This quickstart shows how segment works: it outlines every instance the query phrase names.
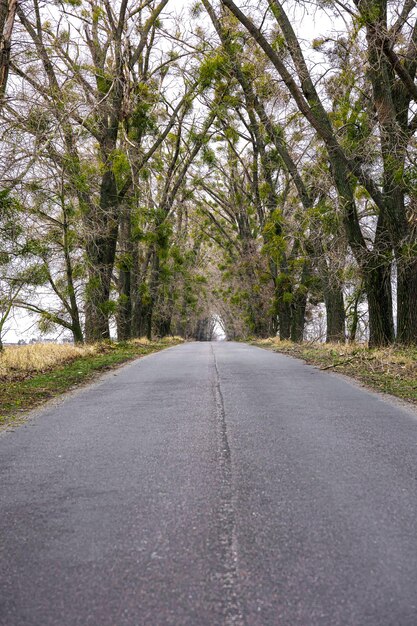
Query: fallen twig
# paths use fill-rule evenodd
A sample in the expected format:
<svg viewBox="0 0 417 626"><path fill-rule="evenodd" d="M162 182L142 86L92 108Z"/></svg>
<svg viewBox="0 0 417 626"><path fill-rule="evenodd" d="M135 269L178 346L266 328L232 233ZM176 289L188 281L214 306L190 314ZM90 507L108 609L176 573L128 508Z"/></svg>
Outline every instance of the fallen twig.
<svg viewBox="0 0 417 626"><path fill-rule="evenodd" d="M340 361L324 367L319 368L324 371L341 365L345 365L350 363L359 358L364 361L369 361L376 360L376 356L368 357L362 357L364 356L360 354L356 354L358 355L354 355L352 358L342 361Z"/></svg>

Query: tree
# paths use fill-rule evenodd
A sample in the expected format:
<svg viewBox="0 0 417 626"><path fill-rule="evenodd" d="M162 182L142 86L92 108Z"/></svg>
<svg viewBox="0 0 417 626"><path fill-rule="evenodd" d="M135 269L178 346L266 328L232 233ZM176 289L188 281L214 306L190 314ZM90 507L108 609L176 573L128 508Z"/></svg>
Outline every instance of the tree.
<svg viewBox="0 0 417 626"><path fill-rule="evenodd" d="M268 69L259 57L256 50L242 49L233 23L224 15L219 19L208 0L203 0L204 6L209 14L220 40L229 65L229 71L240 86L244 97L243 107L248 117L246 128L251 137L254 154L254 184L262 187L254 191L261 225L265 234L264 252L268 253L271 276L275 285L275 312L278 316L281 339L302 339L305 313L308 295L308 285L312 280L312 242L307 241L302 231L313 217L315 198L303 179L301 171L303 164L295 162L286 140L286 129L272 117L270 102L274 102L276 107L282 95L271 90L272 76L267 87L265 78L268 74ZM344 340L344 304L340 286L333 286L334 280L330 280L330 271L324 272L325 263L321 262L320 278L323 284L323 291L328 308L329 340ZM281 168L289 174L284 188L288 187L288 179L292 182L303 209L298 217L299 223L304 225L294 239L291 252L287 248L291 236L285 225L283 200L290 194L279 195L276 189L275 174ZM319 220L315 219L314 238L314 248L324 254L324 248L317 230ZM316 195L319 202L323 203L323 191ZM264 195L265 207L261 203Z"/></svg>
<svg viewBox="0 0 417 626"><path fill-rule="evenodd" d="M120 220L129 205L128 197L142 169L165 139L176 121L180 109L188 99L194 87L184 83L184 92L172 107L162 92L170 64L175 65L177 56L170 50L162 61L158 55L152 60L153 51L158 44L159 17L168 0L131 6L124 0L115 5L108 2L83 2L81 14L70 14L65 23L61 18L67 15L66 8L55 22L43 22L39 0L33 0L33 18L19 5L17 11L21 23L31 39L39 59L38 67L29 73L23 64L12 63L14 73L35 91L37 102L42 102L62 134L62 142L54 152L61 159L84 220L85 248L89 277L86 288L85 329L87 341L109 338L109 317L116 309L110 298ZM87 160L92 153L96 173L92 187L89 180ZM82 59L81 42L86 44L88 59ZM129 167L124 176L119 176L123 162ZM52 54L57 56L59 63L52 62ZM77 34L73 40L70 34L73 30Z"/></svg>
<svg viewBox="0 0 417 626"><path fill-rule="evenodd" d="M415 46L414 9L407 1L397 13L376 0L351 0L338 8L346 19L344 29L313 41L309 54L279 0L267 0L267 11L261 16L258 5L224 0L216 5L207 0L193 8L195 21L185 21L166 11L168 0L88 0L55 2L53 10L39 0L17 1L13 53L8 59L14 98L4 99L0 112L2 131L0 177L16 203L26 252L3 273L7 316L17 305L39 314L42 328L56 324L72 331L75 341L107 339L115 321L120 340L178 332L186 336L208 337L214 325L222 323L229 337L275 334L298 341L311 332L311 312L326 313L327 341L345 341L347 312L350 339L356 334L366 293L371 346L394 341L392 285L397 286L398 341L415 341L414 279L416 275L415 220ZM0 24L9 24L3 2ZM25 280L15 297L16 276Z"/></svg>
<svg viewBox="0 0 417 626"><path fill-rule="evenodd" d="M314 128L326 147L335 186L337 191L349 244L363 274L368 298L370 325L370 345L390 344L394 337L394 330L392 314L391 280L391 240L386 224L386 199L381 191L368 174L361 161L347 154L340 143L330 115L326 110L316 88L297 37L284 8L278 0L269 0L270 12L279 27L285 50L281 52L273 47L267 38L248 16L238 8L232 0L221 1L245 27L265 53L280 75L299 110ZM373 243L369 245L362 231L355 200L355 191L357 184L362 184L378 207L379 211ZM290 70L288 64L284 62L283 53L288 55L294 67L294 74Z"/></svg>

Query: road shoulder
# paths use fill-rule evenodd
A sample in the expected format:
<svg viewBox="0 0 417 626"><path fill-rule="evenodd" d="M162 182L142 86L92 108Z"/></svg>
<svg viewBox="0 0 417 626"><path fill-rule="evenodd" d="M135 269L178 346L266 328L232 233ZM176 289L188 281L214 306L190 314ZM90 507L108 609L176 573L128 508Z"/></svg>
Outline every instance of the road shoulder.
<svg viewBox="0 0 417 626"><path fill-rule="evenodd" d="M361 345L346 345L313 343L297 344L286 341L281 342L275 339L250 341L250 345L301 360L305 363L331 375L344 378L347 382L366 389L375 393L381 398L391 402L396 406L408 409L415 415L417 414L417 350L413 348L403 348L391 347L383 349L369 349Z"/></svg>

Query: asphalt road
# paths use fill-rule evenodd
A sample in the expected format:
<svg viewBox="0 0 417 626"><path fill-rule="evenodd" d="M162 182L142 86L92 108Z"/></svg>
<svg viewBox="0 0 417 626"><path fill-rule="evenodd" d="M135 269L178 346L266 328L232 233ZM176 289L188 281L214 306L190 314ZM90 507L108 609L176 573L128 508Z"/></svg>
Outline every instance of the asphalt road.
<svg viewBox="0 0 417 626"><path fill-rule="evenodd" d="M417 626L417 416L335 376L305 365L296 360L242 344L193 344L173 348L143 359L105 376L101 381L44 410L24 426L0 437L0 625L5 626L273 626L362 626Z"/></svg>

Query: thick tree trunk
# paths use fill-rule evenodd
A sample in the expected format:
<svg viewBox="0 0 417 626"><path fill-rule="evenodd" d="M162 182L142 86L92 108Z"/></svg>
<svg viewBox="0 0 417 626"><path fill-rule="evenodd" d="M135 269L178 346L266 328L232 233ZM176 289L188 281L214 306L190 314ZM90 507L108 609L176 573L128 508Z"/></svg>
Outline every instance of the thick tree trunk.
<svg viewBox="0 0 417 626"><path fill-rule="evenodd" d="M291 322L291 341L301 343L304 337L305 319L305 315L307 303L307 293L306 291L303 293L296 294L296 295L291 306L292 311Z"/></svg>
<svg viewBox="0 0 417 626"><path fill-rule="evenodd" d="M278 302L277 310L278 308L279 326L279 336L280 340L289 340L291 336L291 307L290 303L282 301Z"/></svg>
<svg viewBox="0 0 417 626"><path fill-rule="evenodd" d="M130 289L130 271L120 270L119 277L119 297L117 317L117 335L119 341L124 341L130 339L132 336L132 307Z"/></svg>
<svg viewBox="0 0 417 626"><path fill-rule="evenodd" d="M146 333L145 333L148 340L151 341L152 339L152 334L153 312L153 307L151 303L149 307L147 310L145 318Z"/></svg>
<svg viewBox="0 0 417 626"><path fill-rule="evenodd" d="M87 225L89 230L86 250L89 267L89 278L87 286L86 319L85 328L87 342L101 341L110 338L109 321L110 308L109 304L111 281L115 258L118 229L118 224L116 212L117 204L117 191L115 178L113 172L109 170L103 176L101 188L100 206L95 214L87 216Z"/></svg>
<svg viewBox="0 0 417 626"><path fill-rule="evenodd" d="M171 334L171 317L166 317L159 319L155 329L156 335L161 338L165 337Z"/></svg>
<svg viewBox="0 0 417 626"><path fill-rule="evenodd" d="M388 56L385 43L387 14L387 3L374 3L371 14L366 4L358 4L367 20L366 26L369 63L369 74L373 85L374 109L377 115L380 129L381 153L383 164L383 190L386 208L386 223L394 250L398 273L397 312L397 341L404 344L415 343L417 339L417 314L416 307L417 285L417 261L412 250L415 250L415 223L408 219L404 193L413 194L412 188L407 188L407 178L403 176L407 155L407 143L413 135L409 133L410 94L401 82L396 79L396 71L389 59L394 47L393 42L388 45ZM411 252L415 259L403 257L407 248L406 256ZM409 78L414 83L415 68ZM404 60L405 68L410 67L410 61ZM412 64L415 64L414 54Z"/></svg>
<svg viewBox="0 0 417 626"><path fill-rule="evenodd" d="M83 344L84 342L84 338L82 329L80 323L79 319L73 317L72 322L72 332L75 345L76 344Z"/></svg>
<svg viewBox="0 0 417 626"><path fill-rule="evenodd" d="M397 270L398 274L397 281L397 339L398 343L408 345L412 344L417 345L417 260L409 261L404 260L397 263Z"/></svg>
<svg viewBox="0 0 417 626"><path fill-rule="evenodd" d="M196 330L195 337L196 341L205 342L212 341L213 337L214 326L214 322L212 318L206 318L198 320Z"/></svg>
<svg viewBox="0 0 417 626"><path fill-rule="evenodd" d="M354 343L356 339L356 336L359 324L359 304L363 295L363 287L364 286L360 285L357 290L356 294L353 301L348 320L348 339L349 343Z"/></svg>
<svg viewBox="0 0 417 626"><path fill-rule="evenodd" d="M348 339L349 343L354 343L356 340L356 336L358 328L359 322L358 309L355 307L354 311L353 311L351 324L349 330L349 334Z"/></svg>
<svg viewBox="0 0 417 626"><path fill-rule="evenodd" d="M162 338L171 335L172 318L172 314L174 307L173 294L171 290L166 302L159 294L157 307L158 313L154 322L155 333L157 336Z"/></svg>
<svg viewBox="0 0 417 626"><path fill-rule="evenodd" d="M152 265L149 289L150 295L146 313L146 336L150 341L152 338L154 311L157 300L160 276L160 261L157 249L154 249L152 255Z"/></svg>
<svg viewBox="0 0 417 626"><path fill-rule="evenodd" d="M100 253L96 259L97 263L96 267L90 269L87 288L86 321L85 326L86 340L89 342L101 341L110 338L109 319L109 302L111 277L108 270L107 263L100 262L103 255Z"/></svg>
<svg viewBox="0 0 417 626"><path fill-rule="evenodd" d="M287 262L285 256L281 260L281 267L276 272L277 276L274 281L275 285L275 292L274 307L277 313L279 322L279 337L281 341L290 340L291 334L291 323L292 313L291 309L292 287L288 272Z"/></svg>
<svg viewBox="0 0 417 626"><path fill-rule="evenodd" d="M368 265L364 274L364 283L368 301L369 319L369 347L375 347L388 345L394 342L394 330L392 300L391 275L391 264L383 262L382 258L373 258Z"/></svg>
<svg viewBox="0 0 417 626"><path fill-rule="evenodd" d="M88 342L92 342L104 340L110 338L109 322L110 306L109 300L110 294L111 280L116 244L116 234L105 241L101 238L100 242L95 241L93 245L95 249L93 252L90 245L87 252L90 264L89 273L89 279L87 287L86 318L85 328L86 338ZM95 264L91 264L94 260Z"/></svg>
<svg viewBox="0 0 417 626"><path fill-rule="evenodd" d="M138 338L141 336L142 324L142 312L141 299L139 291L133 283L132 285L132 306L131 329L131 336L134 338Z"/></svg>
<svg viewBox="0 0 417 626"><path fill-rule="evenodd" d="M138 245L132 245L132 265L130 282L131 281L130 289L131 293L131 304L132 308L131 315L131 337L135 338L139 338L144 335L143 328L143 310L142 301L141 284L142 278L140 266L139 253Z"/></svg>
<svg viewBox="0 0 417 626"><path fill-rule="evenodd" d="M293 299L291 303L291 340L295 342L302 342L304 338L305 318L308 296L309 286L309 282L311 275L311 269L309 260L304 260L299 286L293 295Z"/></svg>
<svg viewBox="0 0 417 626"><path fill-rule="evenodd" d="M146 336L148 332L148 315L149 311L148 308L148 304L143 302L142 294L139 291L135 296L134 301L134 305L132 313L132 331L131 336L135 338L140 338Z"/></svg>
<svg viewBox="0 0 417 626"><path fill-rule="evenodd" d="M257 320L252 325L252 329L253 333L256 337L263 338L268 338L270 334L269 319L258 316Z"/></svg>
<svg viewBox="0 0 417 626"><path fill-rule="evenodd" d="M343 293L339 286L329 286L324 292L324 296L326 311L326 342L339 342L343 343L345 340L345 311Z"/></svg>
<svg viewBox="0 0 417 626"><path fill-rule="evenodd" d="M119 341L127 340L131 338L132 334L132 292L131 288L132 278L132 262L131 221L129 209L126 206L121 219L119 233L119 243L120 251L118 289L119 287L119 298L117 316L117 331Z"/></svg>
<svg viewBox="0 0 417 626"><path fill-rule="evenodd" d="M69 226L67 218L67 213L63 204L63 234L64 252L67 282L67 286L69 298L73 338L75 344L80 344L84 343L84 339L83 332L80 320L80 314L78 306L74 281L74 274L71 256L71 249L69 233Z"/></svg>

